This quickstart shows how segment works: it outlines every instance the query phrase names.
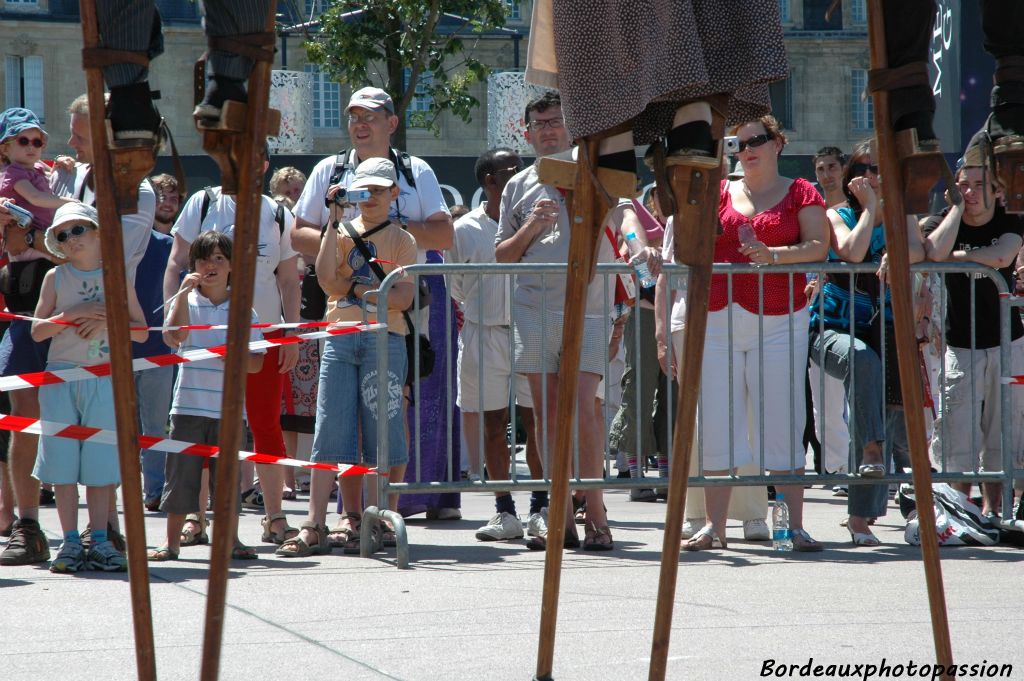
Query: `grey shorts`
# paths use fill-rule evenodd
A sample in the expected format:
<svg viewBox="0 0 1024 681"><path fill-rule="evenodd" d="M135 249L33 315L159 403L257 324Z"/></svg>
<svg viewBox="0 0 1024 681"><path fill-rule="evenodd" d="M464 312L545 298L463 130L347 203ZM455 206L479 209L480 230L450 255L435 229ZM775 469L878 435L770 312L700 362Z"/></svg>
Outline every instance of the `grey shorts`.
<svg viewBox="0 0 1024 681"><path fill-rule="evenodd" d="M557 373L560 363L563 322L563 313L516 305L513 311L513 371L517 373ZM601 317L586 317L584 322L579 370L604 377L608 349L607 324Z"/></svg>
<svg viewBox="0 0 1024 681"><path fill-rule="evenodd" d="M210 497L214 498L217 460L208 457L178 453L168 453L165 460L165 483L160 505L160 510L166 513L183 514L196 513L205 511L205 505L201 506L199 498L203 468L208 466L210 473ZM220 421L212 418L191 415L174 414L170 415L170 438L192 443L216 445L218 441ZM239 496L236 510L241 511L241 500Z"/></svg>

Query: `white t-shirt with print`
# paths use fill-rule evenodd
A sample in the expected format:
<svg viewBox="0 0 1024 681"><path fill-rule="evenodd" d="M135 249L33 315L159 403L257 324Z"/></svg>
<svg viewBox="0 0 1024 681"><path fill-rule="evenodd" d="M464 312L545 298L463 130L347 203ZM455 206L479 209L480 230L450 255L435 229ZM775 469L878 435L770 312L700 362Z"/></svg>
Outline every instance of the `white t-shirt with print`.
<svg viewBox="0 0 1024 681"><path fill-rule="evenodd" d="M397 222L403 218L410 221L421 222L439 212L450 214L434 172L426 162L416 156L410 156L410 169L415 182L415 188L411 187L401 169L396 168L400 193L396 202L391 205L389 217ZM314 225L324 226L329 221L330 212L324 200L337 160L337 154L323 159L314 167L294 208L295 216ZM354 150L349 150L346 169L339 181L340 186L348 188L359 162ZM344 220L351 220L359 215L358 204L345 209ZM418 262L425 262L424 250L419 249Z"/></svg>
<svg viewBox="0 0 1024 681"><path fill-rule="evenodd" d="M288 208L282 208L284 217L284 228L283 233L276 219L278 204L271 198L262 196L256 274L254 285L254 309L262 322L275 323L282 321L282 305L275 272L280 262L296 256L291 244L294 218ZM204 231L216 231L224 233L233 239L236 211L235 197L222 195L219 187L214 187L212 191L215 197L210 200L206 217L200 222L203 201L206 195L204 189L195 193L188 199L172 229L171 234L178 236L190 244Z"/></svg>

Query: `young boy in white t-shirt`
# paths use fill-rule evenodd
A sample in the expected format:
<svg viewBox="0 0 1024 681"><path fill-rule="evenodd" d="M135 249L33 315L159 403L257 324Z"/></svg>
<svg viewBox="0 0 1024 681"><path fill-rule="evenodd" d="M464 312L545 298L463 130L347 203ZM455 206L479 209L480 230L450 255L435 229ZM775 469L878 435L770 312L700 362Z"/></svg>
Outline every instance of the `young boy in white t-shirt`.
<svg viewBox="0 0 1024 681"><path fill-rule="evenodd" d="M223 325L228 323L232 242L226 234L211 231L202 233L192 243L189 250L189 274L182 280L178 294L171 302L166 317L168 326L185 326L193 324ZM224 376L222 359L181 364L175 385L170 417L172 439L202 444L217 444L220 424L222 391ZM183 525L186 519L199 525L196 536L202 538L197 543L207 542L205 515L200 507L200 491L203 469L209 467L212 484L216 474L216 462L212 459L179 453L168 453L165 464L165 485L160 507L167 515L167 534L165 543L148 554L148 560L158 562L178 559L180 551ZM224 344L227 336L225 330L164 331L164 342L182 352ZM236 533L232 555L234 559L255 559L257 555L253 549L240 543ZM259 372L263 362L263 351L249 354L248 373ZM259 329L252 329L249 337L253 341L262 339ZM259 321L254 312L252 322Z"/></svg>

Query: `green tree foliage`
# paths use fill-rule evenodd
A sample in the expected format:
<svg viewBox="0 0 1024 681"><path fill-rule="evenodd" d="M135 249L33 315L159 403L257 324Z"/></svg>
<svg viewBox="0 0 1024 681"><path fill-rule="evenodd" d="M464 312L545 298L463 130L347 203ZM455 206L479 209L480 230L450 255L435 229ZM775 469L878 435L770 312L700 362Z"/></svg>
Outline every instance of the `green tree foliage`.
<svg viewBox="0 0 1024 681"><path fill-rule="evenodd" d="M468 123L474 110L481 103L469 93L472 85L486 79L489 69L472 55L480 34L505 25L508 8L505 0L335 0L319 17L319 32L309 34L304 44L309 60L318 65L332 79L355 88L372 85L385 89L393 98L400 121L394 142L400 148L405 146L406 125L428 128L438 135L437 118L446 110ZM427 111L408 111L416 94L429 96L432 103ZM444 17L444 30L437 30Z"/></svg>

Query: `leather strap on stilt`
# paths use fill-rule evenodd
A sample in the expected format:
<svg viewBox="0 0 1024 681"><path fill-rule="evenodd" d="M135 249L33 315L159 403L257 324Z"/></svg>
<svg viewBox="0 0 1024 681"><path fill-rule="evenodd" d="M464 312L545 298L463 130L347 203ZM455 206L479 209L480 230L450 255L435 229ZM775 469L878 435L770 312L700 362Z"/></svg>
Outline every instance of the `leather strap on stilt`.
<svg viewBox="0 0 1024 681"><path fill-rule="evenodd" d="M239 55L256 61L273 62L275 53L275 35L272 31L246 34L238 34L230 36L209 36L208 41L209 50L223 51Z"/></svg>
<svg viewBox="0 0 1024 681"><path fill-rule="evenodd" d="M994 74L994 81L996 85L1007 84L1013 82L1024 82L1024 56L1013 55L996 59L996 68Z"/></svg>
<svg viewBox="0 0 1024 681"><path fill-rule="evenodd" d="M926 62L912 62L901 67L873 69L868 72L868 92L886 91L917 86L930 86Z"/></svg>
<svg viewBox="0 0 1024 681"><path fill-rule="evenodd" d="M129 63L148 68L150 61L148 54L144 52L121 50L116 50L104 48L83 48L82 53L83 68L100 68Z"/></svg>

